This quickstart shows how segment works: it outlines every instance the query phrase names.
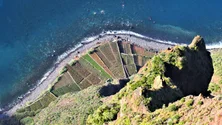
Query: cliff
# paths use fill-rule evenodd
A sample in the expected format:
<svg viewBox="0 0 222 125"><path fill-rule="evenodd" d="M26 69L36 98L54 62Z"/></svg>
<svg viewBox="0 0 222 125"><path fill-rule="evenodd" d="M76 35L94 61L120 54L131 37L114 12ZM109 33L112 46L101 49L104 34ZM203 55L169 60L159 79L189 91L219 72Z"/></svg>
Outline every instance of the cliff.
<svg viewBox="0 0 222 125"><path fill-rule="evenodd" d="M100 106L94 113L88 117L87 124L101 124L105 123L114 124L157 124L168 124L167 118L173 117L171 112L167 112L171 114L166 118L159 119L159 115L155 115L161 107L172 106L168 104L180 99L185 96L192 94L192 95L207 94L209 84L211 80L213 73L213 67L212 60L210 54L206 49L204 41L200 36L196 36L192 42L189 46L176 46L163 51L154 57L144 65L135 77L118 93L112 97L112 100L107 101L104 105ZM182 106L177 106L173 105L171 110L174 111L178 110ZM193 105L193 100L188 100L187 105ZM177 116L177 121L178 123L181 116Z"/></svg>

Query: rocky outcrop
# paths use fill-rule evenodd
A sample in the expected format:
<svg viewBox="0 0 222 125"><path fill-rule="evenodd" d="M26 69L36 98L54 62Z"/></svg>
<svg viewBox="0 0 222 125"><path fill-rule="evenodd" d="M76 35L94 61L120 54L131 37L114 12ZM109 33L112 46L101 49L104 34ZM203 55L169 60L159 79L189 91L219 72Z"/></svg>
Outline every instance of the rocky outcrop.
<svg viewBox="0 0 222 125"><path fill-rule="evenodd" d="M178 63L182 63L184 67L180 69L179 67L168 63L165 63L165 67L166 69L164 75L172 80L172 83L176 85L182 91L184 95L190 95L188 94L197 95L201 93L203 94L207 94L207 90L213 74L214 69L213 68L212 60L210 54L206 49L205 43L202 37L198 36L196 36L188 47L184 47L182 51L178 46L173 48L171 53L175 53L179 56L178 61Z"/></svg>

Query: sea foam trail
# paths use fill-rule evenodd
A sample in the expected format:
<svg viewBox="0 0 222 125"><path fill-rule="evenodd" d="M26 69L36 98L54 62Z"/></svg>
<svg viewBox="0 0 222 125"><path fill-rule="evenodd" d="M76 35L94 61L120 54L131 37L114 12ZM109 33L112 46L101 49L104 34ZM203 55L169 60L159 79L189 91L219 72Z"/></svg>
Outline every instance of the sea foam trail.
<svg viewBox="0 0 222 125"><path fill-rule="evenodd" d="M220 41L217 43L207 44L206 47L208 49L215 49L222 48L222 41Z"/></svg>

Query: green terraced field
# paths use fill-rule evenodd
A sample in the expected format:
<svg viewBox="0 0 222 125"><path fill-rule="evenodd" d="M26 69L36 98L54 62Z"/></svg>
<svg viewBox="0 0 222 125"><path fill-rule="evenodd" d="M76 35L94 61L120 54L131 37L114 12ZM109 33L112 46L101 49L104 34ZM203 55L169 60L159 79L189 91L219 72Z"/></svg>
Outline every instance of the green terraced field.
<svg viewBox="0 0 222 125"><path fill-rule="evenodd" d="M100 84L105 83L106 80L111 78L116 79L126 78L136 73L143 64L155 54L140 47L124 42L123 44L119 42L107 42L102 45L100 45L91 52L99 56L95 60L88 54L83 55L78 59L73 61L71 65L67 64L63 70L57 75L59 76L56 81L53 85L50 90L45 93L39 98L34 102L30 104L18 112L21 114L25 112L39 111L47 106L54 100L58 97L65 94L69 92L76 92L86 88L92 85ZM114 78L108 74L112 72ZM108 68L105 70L104 68Z"/></svg>
<svg viewBox="0 0 222 125"><path fill-rule="evenodd" d="M102 76L108 79L109 78L111 78L111 76L107 73L105 71L102 67L97 64L99 63L97 63L87 54L82 57L87 61L94 67L96 68L94 69L96 69L100 72Z"/></svg>

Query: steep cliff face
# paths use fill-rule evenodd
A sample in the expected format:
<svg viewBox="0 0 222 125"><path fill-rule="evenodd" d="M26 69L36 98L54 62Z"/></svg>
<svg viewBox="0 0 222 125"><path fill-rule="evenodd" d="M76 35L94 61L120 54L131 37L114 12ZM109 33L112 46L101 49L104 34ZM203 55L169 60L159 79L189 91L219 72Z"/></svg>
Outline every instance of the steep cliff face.
<svg viewBox="0 0 222 125"><path fill-rule="evenodd" d="M185 96L190 94L197 95L201 93L206 95L208 87L210 81L213 74L213 69L212 60L210 54L206 49L204 41L202 37L196 36L192 42L189 46L177 46L173 47L161 52L150 60L144 66L139 72L120 92L113 96L113 99L109 101L105 104L96 110L93 115L89 115L87 123L90 124L102 124L104 123L117 124L121 123L138 124L142 123L142 120L147 118L154 117L155 111L163 106L167 106L171 102L173 102ZM166 123L166 121L161 121L157 124L162 124Z"/></svg>
<svg viewBox="0 0 222 125"><path fill-rule="evenodd" d="M175 47L171 50L170 50L172 54L174 53L178 56L176 62L182 64L182 68L181 68L176 65L175 65L165 62L165 70L164 75L172 80L172 83L176 85L183 93L185 95L190 95L188 94L196 95L201 94L199 93L205 94L207 93L207 89L212 77L213 73L213 67L212 60L210 54L206 49L204 41L200 36L196 36L192 42L188 47Z"/></svg>

